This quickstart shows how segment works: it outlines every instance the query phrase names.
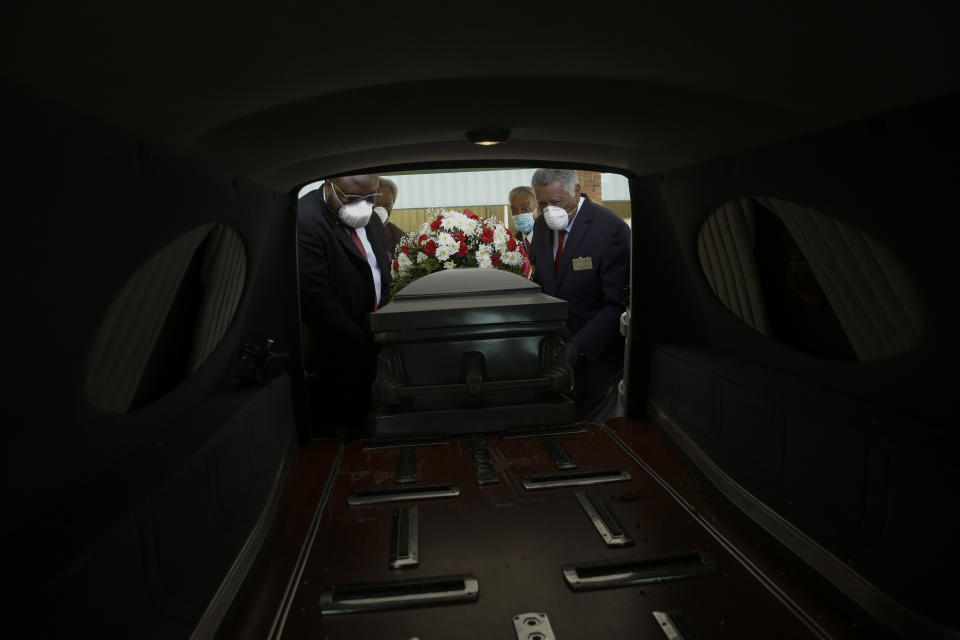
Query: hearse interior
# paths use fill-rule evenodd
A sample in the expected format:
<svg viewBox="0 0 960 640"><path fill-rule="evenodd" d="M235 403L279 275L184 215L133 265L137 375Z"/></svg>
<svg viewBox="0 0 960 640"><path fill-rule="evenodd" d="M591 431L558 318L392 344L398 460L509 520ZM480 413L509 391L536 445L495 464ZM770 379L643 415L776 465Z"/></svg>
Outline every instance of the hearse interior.
<svg viewBox="0 0 960 640"><path fill-rule="evenodd" d="M959 638L958 444L953 306L956 234L948 231L960 199L960 50L948 7L739 2L621 6L452 5L438 11L400 3L151 4L53 1L8 7L2 28L4 337L3 468L4 629L6 637L227 638ZM387 437L324 423L324 408L310 402L301 349L296 232L297 194L309 182L342 175L543 166L616 173L629 180L632 245L620 416L515 430L467 411L456 428L419 431L411 417ZM548 334L562 323L562 306L514 275L505 283L471 282L523 302ZM470 133L504 134L502 145L473 145ZM444 286L422 279L421 295L440 296Z"/></svg>

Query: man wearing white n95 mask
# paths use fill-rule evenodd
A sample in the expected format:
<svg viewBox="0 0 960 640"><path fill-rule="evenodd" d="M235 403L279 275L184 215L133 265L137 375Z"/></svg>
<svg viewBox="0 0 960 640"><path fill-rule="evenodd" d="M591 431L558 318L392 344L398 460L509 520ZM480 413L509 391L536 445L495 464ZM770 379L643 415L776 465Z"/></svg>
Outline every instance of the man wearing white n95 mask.
<svg viewBox="0 0 960 640"><path fill-rule="evenodd" d="M365 425L370 407L370 390L374 378L377 349L368 326L367 315L387 300L391 278L382 222L372 209L380 196L378 175L355 175L327 180L323 186L300 199L297 212L301 308L305 367L308 372L308 388L312 417L316 429L322 431L357 431Z"/></svg>
<svg viewBox="0 0 960 640"><path fill-rule="evenodd" d="M389 261L393 262L395 247L401 242L404 232L395 224L389 220L398 195L398 188L395 182L387 178L381 177L379 182L381 195L376 204L374 211L380 218L384 226L384 232Z"/></svg>
<svg viewBox="0 0 960 640"><path fill-rule="evenodd" d="M533 280L542 286L544 293L566 300L568 304L568 316L562 337L567 346L567 358L575 376L574 400L578 419L603 418L590 414L598 409L608 394L614 392L622 370L624 346L619 329L619 317L626 307L625 292L629 279L630 233L627 224L612 211L592 202L581 191L576 170L538 169L531 180L541 215L534 224L531 260L534 265Z"/></svg>

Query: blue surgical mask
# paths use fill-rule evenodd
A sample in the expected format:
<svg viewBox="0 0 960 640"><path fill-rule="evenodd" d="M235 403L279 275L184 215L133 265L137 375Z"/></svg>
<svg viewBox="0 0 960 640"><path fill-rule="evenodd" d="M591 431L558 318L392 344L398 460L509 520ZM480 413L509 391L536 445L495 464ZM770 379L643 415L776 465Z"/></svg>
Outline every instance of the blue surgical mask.
<svg viewBox="0 0 960 640"><path fill-rule="evenodd" d="M528 233L533 230L534 222L534 217L533 212L513 215L516 227L521 233Z"/></svg>

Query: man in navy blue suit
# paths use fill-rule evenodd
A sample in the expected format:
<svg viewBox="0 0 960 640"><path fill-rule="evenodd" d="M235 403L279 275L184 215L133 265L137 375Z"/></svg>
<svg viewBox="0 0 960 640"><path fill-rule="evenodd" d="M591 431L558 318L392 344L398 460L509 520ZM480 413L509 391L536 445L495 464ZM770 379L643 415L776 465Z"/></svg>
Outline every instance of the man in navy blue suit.
<svg viewBox="0 0 960 640"><path fill-rule="evenodd" d="M536 193L538 208L542 213L535 223L531 251L531 260L534 266L533 278L546 294L567 300L568 316L563 335L567 348L567 359L575 375L575 404L578 418L590 417L616 385L622 372L624 345L619 329L619 317L626 308L626 289L629 280L630 234L628 225L611 210L591 202L581 191L576 170L540 169L534 173L531 183Z"/></svg>

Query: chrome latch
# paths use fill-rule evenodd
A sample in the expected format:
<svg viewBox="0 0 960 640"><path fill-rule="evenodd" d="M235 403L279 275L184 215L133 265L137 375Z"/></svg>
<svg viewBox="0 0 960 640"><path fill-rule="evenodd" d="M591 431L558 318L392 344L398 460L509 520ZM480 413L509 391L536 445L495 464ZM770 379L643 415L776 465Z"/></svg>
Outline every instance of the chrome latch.
<svg viewBox="0 0 960 640"><path fill-rule="evenodd" d="M517 640L556 640L548 618L546 614L541 612L530 612L516 615L513 619Z"/></svg>

